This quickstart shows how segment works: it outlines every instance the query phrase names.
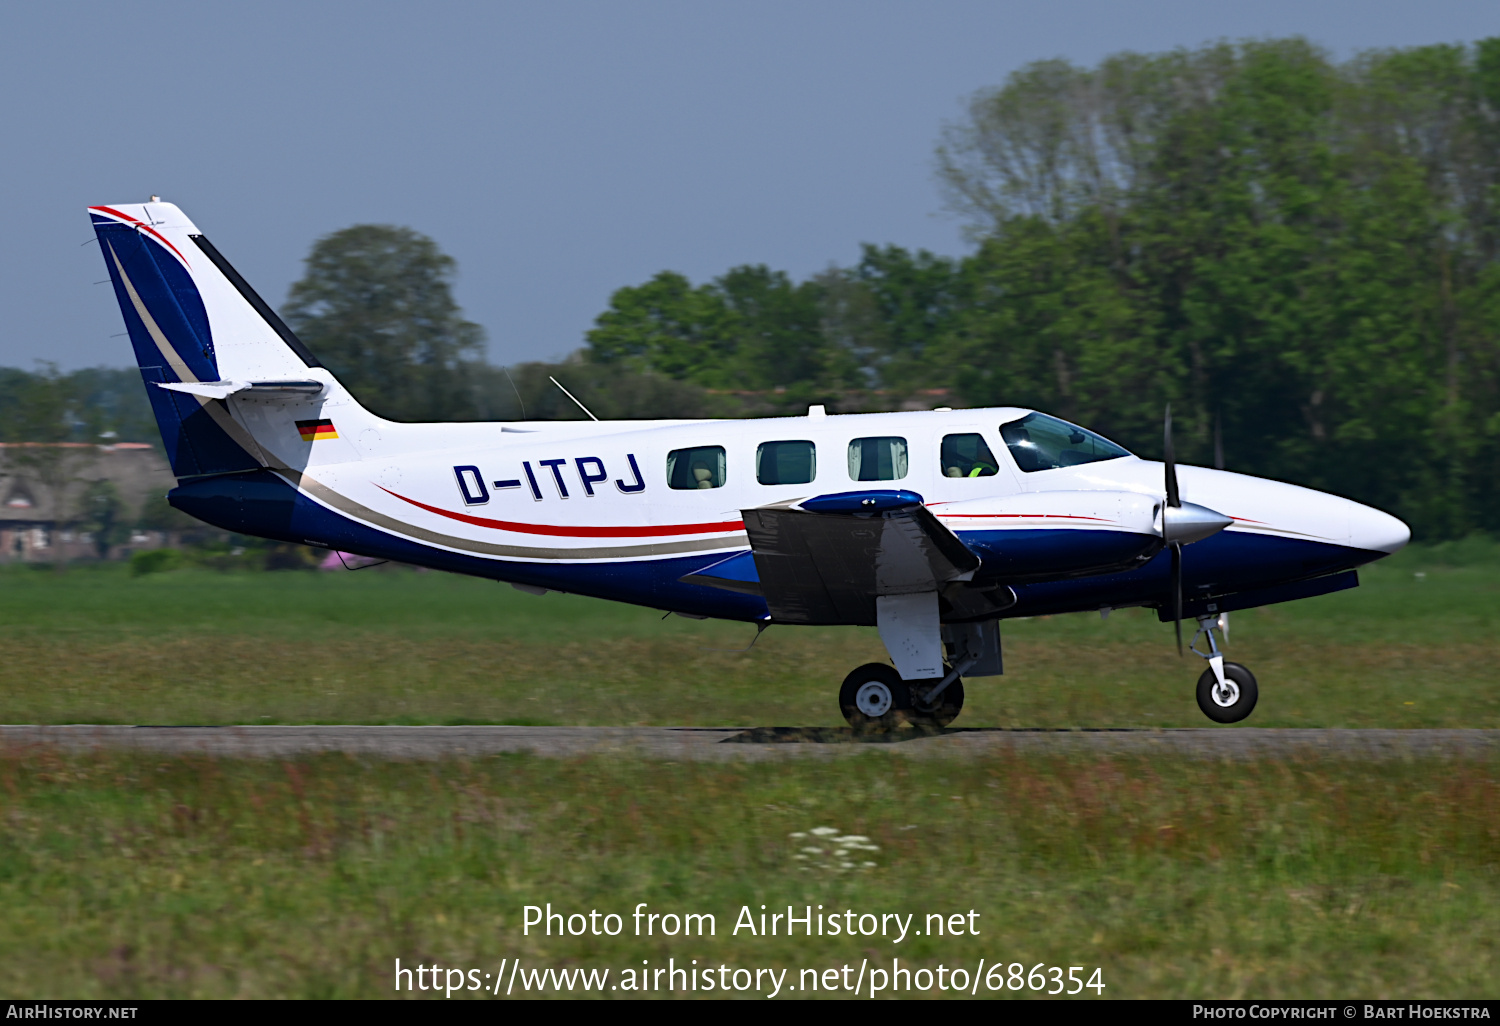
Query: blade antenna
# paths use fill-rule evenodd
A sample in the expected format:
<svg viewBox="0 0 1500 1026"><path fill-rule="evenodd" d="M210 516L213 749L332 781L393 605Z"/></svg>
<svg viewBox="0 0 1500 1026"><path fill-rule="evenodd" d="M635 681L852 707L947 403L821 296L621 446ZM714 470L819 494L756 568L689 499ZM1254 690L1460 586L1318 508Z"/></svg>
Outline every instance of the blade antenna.
<svg viewBox="0 0 1500 1026"><path fill-rule="evenodd" d="M549 379L593 421L598 422L600 419L595 416L570 392L554 377L549 375Z"/></svg>

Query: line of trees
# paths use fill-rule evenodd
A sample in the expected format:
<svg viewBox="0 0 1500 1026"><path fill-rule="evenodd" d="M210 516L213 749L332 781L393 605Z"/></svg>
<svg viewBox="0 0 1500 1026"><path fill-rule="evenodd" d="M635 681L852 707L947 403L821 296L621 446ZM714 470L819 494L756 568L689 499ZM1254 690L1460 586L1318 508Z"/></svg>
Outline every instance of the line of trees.
<svg viewBox="0 0 1500 1026"><path fill-rule="evenodd" d="M587 357L606 366L649 370L714 388L735 380L818 389L949 387L961 404L1036 406L1099 429L1146 456L1158 453L1163 405L1173 402L1186 459L1207 462L1218 417L1230 468L1305 483L1391 508L1429 538L1500 527L1500 41L1373 52L1341 64L1301 39L1114 56L1089 69L1054 60L1032 64L972 99L966 117L944 128L937 171L951 209L965 218L976 251L957 260L891 247L866 247L861 263L798 283L765 268L740 268L699 287L670 272L616 293L588 339Z"/></svg>
<svg viewBox="0 0 1500 1026"><path fill-rule="evenodd" d="M483 329L464 319L450 291L457 266L429 239L407 228L361 224L318 240L283 313L316 354L377 412L397 420L549 419L584 416L548 380L554 374L602 418L728 416L800 412L816 401L844 411L893 408L922 389L946 389L944 404L1036 406L1098 429L1145 456L1159 455L1162 408L1172 402L1182 458L1208 463L1218 422L1229 468L1309 484L1393 510L1428 539L1500 530L1500 37L1475 44L1382 50L1339 62L1300 38L1217 45L1160 54L1119 54L1086 69L1059 60L1034 63L972 98L965 116L943 128L935 166L949 208L963 219L974 250L961 258L867 244L858 263L799 280L763 265L740 266L699 285L670 270L616 291L568 362L500 368L483 361ZM0 438L11 438L44 407L72 410L53 434L97 434L106 419L122 437L155 439L139 384L115 393L103 370L64 375L0 371ZM32 403L21 378L54 391Z"/></svg>

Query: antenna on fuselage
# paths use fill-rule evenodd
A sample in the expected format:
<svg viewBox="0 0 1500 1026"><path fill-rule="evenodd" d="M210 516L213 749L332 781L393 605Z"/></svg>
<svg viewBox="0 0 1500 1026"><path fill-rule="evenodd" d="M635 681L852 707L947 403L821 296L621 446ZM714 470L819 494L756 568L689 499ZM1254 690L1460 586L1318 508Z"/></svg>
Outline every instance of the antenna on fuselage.
<svg viewBox="0 0 1500 1026"><path fill-rule="evenodd" d="M598 422L600 419L595 416L570 392L554 377L549 375L549 379L593 421Z"/></svg>
<svg viewBox="0 0 1500 1026"><path fill-rule="evenodd" d="M526 415L524 401L507 367L501 366L506 376L518 401L522 420L526 420Z"/></svg>
<svg viewBox="0 0 1500 1026"><path fill-rule="evenodd" d="M1224 455L1222 433L1222 410L1216 407L1215 416L1213 441L1214 453L1214 470L1224 470Z"/></svg>

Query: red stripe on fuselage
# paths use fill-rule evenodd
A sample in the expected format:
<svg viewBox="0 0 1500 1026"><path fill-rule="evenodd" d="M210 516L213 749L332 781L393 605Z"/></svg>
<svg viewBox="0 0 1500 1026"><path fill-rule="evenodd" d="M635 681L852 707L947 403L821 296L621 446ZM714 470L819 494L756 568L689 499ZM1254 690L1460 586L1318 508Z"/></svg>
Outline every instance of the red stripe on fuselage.
<svg viewBox="0 0 1500 1026"><path fill-rule="evenodd" d="M89 207L88 209L101 211L129 222L149 233L174 252L183 263L190 267L189 263L180 251L167 239L149 225L121 212L105 206Z"/></svg>
<svg viewBox="0 0 1500 1026"><path fill-rule="evenodd" d="M426 504L377 485L383 491L410 504L441 516L478 526L517 533L567 537L619 537L624 538L736 532L744 530L742 520L728 522L653 526L581 527L545 525L503 521L454 512Z"/></svg>
<svg viewBox="0 0 1500 1026"><path fill-rule="evenodd" d="M934 515L940 518L1010 518L1033 519L1059 519L1082 520L1101 522L1115 522L1108 519L1075 515L1049 514L957 514L937 512Z"/></svg>

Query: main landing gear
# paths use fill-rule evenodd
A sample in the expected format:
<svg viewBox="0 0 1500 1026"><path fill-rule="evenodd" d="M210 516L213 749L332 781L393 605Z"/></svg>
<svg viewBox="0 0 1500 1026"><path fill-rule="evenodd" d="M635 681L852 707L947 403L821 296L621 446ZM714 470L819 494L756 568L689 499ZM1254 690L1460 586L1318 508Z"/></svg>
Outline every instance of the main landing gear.
<svg viewBox="0 0 1500 1026"><path fill-rule="evenodd" d="M945 727L959 715L964 703L964 687L958 671L948 666L944 677L904 682L894 667L880 663L870 663L857 668L846 677L840 689L840 708L850 725L857 728L890 728L906 724L918 726Z"/></svg>
<svg viewBox="0 0 1500 1026"><path fill-rule="evenodd" d="M1223 613L1197 617L1198 627L1190 647L1193 652L1209 662L1209 666L1198 679L1196 690L1197 702L1205 715L1216 722L1231 723L1243 720L1254 710L1258 697L1258 687L1254 675L1244 666L1238 663L1225 661L1216 641L1214 631L1227 629ZM1208 652L1200 651L1197 646L1200 637L1207 635Z"/></svg>

